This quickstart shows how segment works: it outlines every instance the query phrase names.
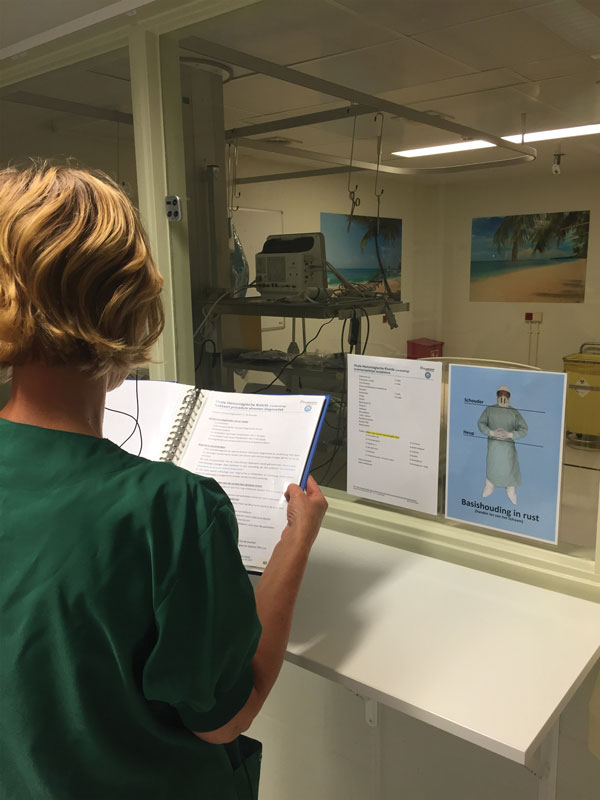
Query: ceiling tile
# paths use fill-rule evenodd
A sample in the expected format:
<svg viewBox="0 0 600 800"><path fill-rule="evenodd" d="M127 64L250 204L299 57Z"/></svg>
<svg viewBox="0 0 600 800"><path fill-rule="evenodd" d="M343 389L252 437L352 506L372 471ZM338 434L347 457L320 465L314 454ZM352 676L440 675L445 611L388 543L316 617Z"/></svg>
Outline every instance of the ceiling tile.
<svg viewBox="0 0 600 800"><path fill-rule="evenodd" d="M467 95L439 101L434 104L415 104L415 108L425 111L436 112L449 116L463 124L499 135L519 134L521 126L521 113L528 113L527 126L528 130L539 130L553 127L557 116L555 110L547 107L536 97L523 94L518 95L511 89L498 89L471 95Z"/></svg>
<svg viewBox="0 0 600 800"><path fill-rule="evenodd" d="M256 115L265 115L285 111L296 111L300 113L304 113L303 109L329 103L333 100L331 96L320 93L262 75L253 75L231 81L224 86L224 93L225 103Z"/></svg>
<svg viewBox="0 0 600 800"><path fill-rule="evenodd" d="M579 4L588 9L592 11L596 14L600 16L600 0L578 0Z"/></svg>
<svg viewBox="0 0 600 800"><path fill-rule="evenodd" d="M374 26L340 8L333 7L319 0L264 0L259 3L208 20L186 29L185 36L193 35L282 64L291 64L392 40L397 38L397 33Z"/></svg>
<svg viewBox="0 0 600 800"><path fill-rule="evenodd" d="M339 55L304 64L299 67L303 72L371 94L375 94L465 74L473 71L456 60L435 52L409 39L402 39L390 43L378 45L356 52Z"/></svg>
<svg viewBox="0 0 600 800"><path fill-rule="evenodd" d="M596 71L600 72L600 62L592 59L586 55L569 55L555 58L548 58L538 61L529 62L515 65L515 71L530 80L537 81L551 78L567 76Z"/></svg>
<svg viewBox="0 0 600 800"><path fill-rule="evenodd" d="M526 61L533 61L577 53L576 48L523 11L519 11L480 21L465 24L418 35L417 39L442 53L470 64L478 69L488 69L511 66Z"/></svg>
<svg viewBox="0 0 600 800"><path fill-rule="evenodd" d="M518 94L534 98L538 103L556 111L556 123L550 127L560 127L596 123L600 118L600 90L596 81L596 76L591 75L584 81L581 76L558 78L541 82L530 83L519 87ZM529 125L529 129L534 129L533 125Z"/></svg>
<svg viewBox="0 0 600 800"><path fill-rule="evenodd" d="M585 7L577 0L555 0L542 7L532 8L527 11L528 15L542 24L548 29L559 35L562 39L571 43L580 51L592 54L600 51L600 14Z"/></svg>
<svg viewBox="0 0 600 800"><path fill-rule="evenodd" d="M95 12L112 4L115 0L60 0L60 2L43 2L35 3L35 8L31 9L32 3L2 3L2 30L0 40L0 46L4 47L63 24L89 13Z"/></svg>
<svg viewBox="0 0 600 800"><path fill-rule="evenodd" d="M253 114L249 112L244 112L244 119L247 124L252 124L280 120L290 116L289 111L283 111L279 110L267 113ZM308 114L341 107L346 102L339 100L331 100L328 102L311 106L304 106L301 111L301 114ZM315 95L318 97L321 95Z"/></svg>
<svg viewBox="0 0 600 800"><path fill-rule="evenodd" d="M538 5L546 0L450 0L401 0L350 0L337 0L338 4L345 6L371 21L393 30L410 35L438 29L488 17L494 17L502 13Z"/></svg>
<svg viewBox="0 0 600 800"><path fill-rule="evenodd" d="M224 106L224 125L226 130L232 128L240 126L248 123L249 112L226 104Z"/></svg>
<svg viewBox="0 0 600 800"><path fill-rule="evenodd" d="M10 87L10 91L23 91L48 97L117 110L131 112L132 106L130 84L127 80L116 79L111 75L107 75L90 72L75 65L48 73L43 74L21 82Z"/></svg>
<svg viewBox="0 0 600 800"><path fill-rule="evenodd" d="M420 102L459 96L485 90L513 86L526 82L522 76L508 69L495 69L422 84L378 94L383 98L391 101L409 105Z"/></svg>

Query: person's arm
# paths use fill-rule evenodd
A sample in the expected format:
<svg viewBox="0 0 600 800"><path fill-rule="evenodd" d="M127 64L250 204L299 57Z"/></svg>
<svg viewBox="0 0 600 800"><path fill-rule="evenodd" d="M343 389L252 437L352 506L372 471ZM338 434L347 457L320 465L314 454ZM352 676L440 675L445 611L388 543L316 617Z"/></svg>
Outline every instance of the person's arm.
<svg viewBox="0 0 600 800"><path fill-rule="evenodd" d="M512 438L515 440L522 438L527 435L528 431L528 426L526 422L520 413L516 411L515 429L512 434Z"/></svg>
<svg viewBox="0 0 600 800"><path fill-rule="evenodd" d="M492 432L489 426L488 419L488 409L486 408L482 413L479 419L477 424L480 432L486 436L492 435Z"/></svg>
<svg viewBox="0 0 600 800"><path fill-rule="evenodd" d="M264 703L274 684L282 665L290 632L294 608L311 547L315 540L328 504L313 478L309 476L306 493L295 484L290 485L286 494L288 523L258 583L255 593L258 614L262 627L262 633L256 653L252 661L254 685L246 704L229 722L216 730L205 732L194 731L195 735L207 742L217 744L229 743L248 728Z"/></svg>
<svg viewBox="0 0 600 800"><path fill-rule="evenodd" d="M491 432L495 437L501 439L508 439L517 440L523 437L527 434L528 430L527 424L519 412L515 412L514 430L510 432L504 429L500 429Z"/></svg>

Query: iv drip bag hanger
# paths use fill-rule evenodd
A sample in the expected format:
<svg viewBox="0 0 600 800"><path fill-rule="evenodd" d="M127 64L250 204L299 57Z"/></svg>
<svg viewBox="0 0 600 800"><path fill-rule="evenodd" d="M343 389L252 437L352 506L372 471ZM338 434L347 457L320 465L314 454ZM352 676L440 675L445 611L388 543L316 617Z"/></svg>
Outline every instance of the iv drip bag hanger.
<svg viewBox="0 0 600 800"><path fill-rule="evenodd" d="M237 142L229 142L228 147L228 216L230 219L234 211L240 206L234 202L240 198L241 194L238 190L237 177L238 153L238 147Z"/></svg>

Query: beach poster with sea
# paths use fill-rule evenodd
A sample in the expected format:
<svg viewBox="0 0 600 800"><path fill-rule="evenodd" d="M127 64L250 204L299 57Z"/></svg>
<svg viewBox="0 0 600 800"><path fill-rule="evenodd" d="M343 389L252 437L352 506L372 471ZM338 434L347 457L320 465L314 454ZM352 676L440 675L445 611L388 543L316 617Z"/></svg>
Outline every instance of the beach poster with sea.
<svg viewBox="0 0 600 800"><path fill-rule="evenodd" d="M472 222L470 300L493 302L584 303L590 214L588 210L475 218Z"/></svg>
<svg viewBox="0 0 600 800"><path fill-rule="evenodd" d="M446 517L510 534L553 544L557 544L558 532L566 383L566 374L528 370L450 365L446 484Z"/></svg>
<svg viewBox="0 0 600 800"><path fill-rule="evenodd" d="M325 238L326 258L349 282L363 284L376 291L384 290L380 260L391 291L400 291L401 285L402 219L375 217L329 213L321 212L320 217L320 226ZM339 285L339 278L329 271L328 278L329 286L336 289Z"/></svg>

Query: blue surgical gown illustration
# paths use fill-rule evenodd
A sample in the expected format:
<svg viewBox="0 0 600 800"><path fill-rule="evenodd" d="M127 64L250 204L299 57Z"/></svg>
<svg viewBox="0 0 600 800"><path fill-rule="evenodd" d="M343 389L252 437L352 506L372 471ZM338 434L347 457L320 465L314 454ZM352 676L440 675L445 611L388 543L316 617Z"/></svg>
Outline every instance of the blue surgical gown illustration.
<svg viewBox="0 0 600 800"><path fill-rule="evenodd" d="M564 416L565 374L452 365L450 371L447 465L446 517L517 535L555 543L557 539Z"/></svg>
<svg viewBox="0 0 600 800"><path fill-rule="evenodd" d="M478 421L478 430L487 437L486 477L482 497L489 497L497 487L503 487L512 505L517 503L516 487L521 485L522 479L515 442L527 435L528 426L520 412L510 406L510 389L506 386L501 386L497 391L497 404L485 408Z"/></svg>

